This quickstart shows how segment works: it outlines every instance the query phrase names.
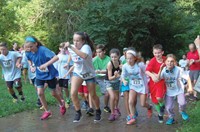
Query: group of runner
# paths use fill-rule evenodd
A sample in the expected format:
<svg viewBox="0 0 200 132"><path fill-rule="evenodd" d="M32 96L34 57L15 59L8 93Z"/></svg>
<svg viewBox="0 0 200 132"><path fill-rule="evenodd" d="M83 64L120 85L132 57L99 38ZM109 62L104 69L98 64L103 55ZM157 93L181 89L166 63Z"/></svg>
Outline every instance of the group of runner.
<svg viewBox="0 0 200 132"><path fill-rule="evenodd" d="M100 100L96 93L96 84L98 84L102 95L104 96L104 112L110 112L109 121L115 121L121 114L119 106L120 93L122 93L127 116L126 119L126 124L130 125L135 124L138 117L138 112L136 107L137 101L137 96L140 96L140 105L147 109L147 116L149 119L152 115L153 105L149 103L148 98L149 96L154 106L154 107L158 114L158 119L159 123L163 123L163 117L166 109L168 114L167 125L171 125L175 122L174 117L175 117L174 108L175 102L174 98L177 98L179 106L179 111L183 119L188 121L189 117L185 110L186 103L184 90L186 86L188 87L187 91L190 93L194 93L194 97L197 97L197 93L192 90L199 76L200 66L199 50L200 40L198 36L195 40L194 43L189 45L190 51L187 55L187 59L185 67L178 67L175 55L169 53L165 58L162 45L158 44L153 46L153 53L154 57L145 64L145 63L139 52L138 53L134 47L124 48L124 55L121 57L119 49L115 48L111 49L108 57L106 54L106 47L102 44L95 45L86 32L75 32L73 36L73 42L72 46L69 42L64 42L59 45L59 54L57 55L52 51L47 48L36 38L32 36L25 37L24 51L23 54L15 51L9 51L6 43L0 43L0 63L2 67L4 76L9 92L13 98L13 102L17 102L19 100L24 101L25 97L23 93L21 79L21 69L26 61L28 64L29 77L36 88L38 99L36 103L44 108L44 112L41 117L41 120L48 119L52 114L48 107L44 92L46 87L49 86L52 95L59 103L61 116L66 113L66 104L70 105L71 99L75 110L75 114L73 122L79 122L82 117L81 106L78 94L83 96L83 103L88 114L94 116L94 121L97 122L101 120ZM18 91L19 95L18 97L13 89L13 84ZM189 66L189 75L185 68L186 66ZM66 97L66 102L64 96L61 91L65 91ZM69 93L68 84L70 83L71 88Z"/></svg>

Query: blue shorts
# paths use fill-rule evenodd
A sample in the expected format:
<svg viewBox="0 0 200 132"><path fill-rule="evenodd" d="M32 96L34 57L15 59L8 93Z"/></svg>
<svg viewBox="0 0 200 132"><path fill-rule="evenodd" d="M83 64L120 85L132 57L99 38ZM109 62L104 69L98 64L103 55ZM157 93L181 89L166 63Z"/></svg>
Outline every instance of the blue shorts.
<svg viewBox="0 0 200 132"><path fill-rule="evenodd" d="M128 83L125 87L122 81L120 92L125 92L130 90L129 85Z"/></svg>
<svg viewBox="0 0 200 132"><path fill-rule="evenodd" d="M96 83L96 81L95 77L90 79L84 80L86 83ZM82 78L76 73L74 71L72 76L78 77Z"/></svg>
<svg viewBox="0 0 200 132"><path fill-rule="evenodd" d="M54 78L50 80L42 80L36 79L36 84L37 88L44 88L44 84L47 83L49 88L53 90L56 89L57 80L58 79Z"/></svg>

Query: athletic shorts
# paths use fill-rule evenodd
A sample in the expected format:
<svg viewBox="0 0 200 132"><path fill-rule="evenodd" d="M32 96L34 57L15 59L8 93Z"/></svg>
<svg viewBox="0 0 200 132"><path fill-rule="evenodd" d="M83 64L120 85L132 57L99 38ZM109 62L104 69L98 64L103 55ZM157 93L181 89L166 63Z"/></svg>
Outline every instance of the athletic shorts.
<svg viewBox="0 0 200 132"><path fill-rule="evenodd" d="M89 92L87 86L81 85L78 90L78 93L88 94Z"/></svg>
<svg viewBox="0 0 200 132"><path fill-rule="evenodd" d="M105 81L106 89L109 90L114 90L119 91L120 85L120 81L113 82L106 80Z"/></svg>
<svg viewBox="0 0 200 132"><path fill-rule="evenodd" d="M149 83L149 88L151 96L152 101L154 104L158 104L158 102L157 98L164 98L166 93L166 86L164 81L160 81L157 83L152 82L154 83L150 82Z"/></svg>
<svg viewBox="0 0 200 132"><path fill-rule="evenodd" d="M60 79L58 80L59 86L59 87L68 88L68 83L69 79Z"/></svg>
<svg viewBox="0 0 200 132"><path fill-rule="evenodd" d="M42 80L36 79L36 84L37 88L44 88L44 84L47 83L49 88L53 90L56 89L57 80L58 79L54 78L50 80Z"/></svg>
<svg viewBox="0 0 200 132"><path fill-rule="evenodd" d="M195 81L197 81L200 74L200 70L191 70L190 69L189 74L191 81L197 80Z"/></svg>
<svg viewBox="0 0 200 132"><path fill-rule="evenodd" d="M13 84L15 88L21 88L22 87L21 78L18 78L13 81L6 81L6 84L8 88L13 88Z"/></svg>
<svg viewBox="0 0 200 132"><path fill-rule="evenodd" d="M120 92L125 92L130 90L129 85L128 83L125 87L122 81L121 86Z"/></svg>
<svg viewBox="0 0 200 132"><path fill-rule="evenodd" d="M96 81L95 77L90 79L84 80L86 83L96 83ZM81 78L77 73L73 72L73 76L80 77Z"/></svg>

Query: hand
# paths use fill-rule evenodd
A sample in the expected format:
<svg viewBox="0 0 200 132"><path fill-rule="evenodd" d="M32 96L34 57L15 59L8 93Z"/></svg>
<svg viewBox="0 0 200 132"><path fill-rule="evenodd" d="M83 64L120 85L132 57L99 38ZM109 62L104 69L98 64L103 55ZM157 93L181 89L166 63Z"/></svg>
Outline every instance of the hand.
<svg viewBox="0 0 200 132"><path fill-rule="evenodd" d="M200 38L199 34L195 40L194 39L194 44L195 44L197 49L200 48Z"/></svg>
<svg viewBox="0 0 200 132"><path fill-rule="evenodd" d="M115 71L114 74L114 75L116 78L120 76L119 73L119 71Z"/></svg>
<svg viewBox="0 0 200 132"><path fill-rule="evenodd" d="M16 67L20 69L21 67L22 69L22 64L20 63L16 63Z"/></svg>
<svg viewBox="0 0 200 132"><path fill-rule="evenodd" d="M190 59L189 61L189 65L191 65L196 61L194 59Z"/></svg>
<svg viewBox="0 0 200 132"><path fill-rule="evenodd" d="M95 73L100 74L100 70L96 70Z"/></svg>
<svg viewBox="0 0 200 132"><path fill-rule="evenodd" d="M156 74L155 73L152 77L152 79L155 83L159 81L158 75Z"/></svg>
<svg viewBox="0 0 200 132"><path fill-rule="evenodd" d="M64 69L68 69L69 65L68 63L63 66Z"/></svg>
<svg viewBox="0 0 200 132"><path fill-rule="evenodd" d="M30 69L32 73L34 73L36 69L36 67L32 66L31 65Z"/></svg>
<svg viewBox="0 0 200 132"><path fill-rule="evenodd" d="M123 81L124 86L127 86L128 82L129 81L124 80L126 81Z"/></svg>
<svg viewBox="0 0 200 132"><path fill-rule="evenodd" d="M161 66L160 65L160 70L162 70L165 66L165 64L163 62Z"/></svg>
<svg viewBox="0 0 200 132"><path fill-rule="evenodd" d="M71 46L69 42L65 42L65 46L63 47L67 48L71 48Z"/></svg>
<svg viewBox="0 0 200 132"><path fill-rule="evenodd" d="M43 71L45 71L47 67L46 64L44 64L40 66L39 69Z"/></svg>

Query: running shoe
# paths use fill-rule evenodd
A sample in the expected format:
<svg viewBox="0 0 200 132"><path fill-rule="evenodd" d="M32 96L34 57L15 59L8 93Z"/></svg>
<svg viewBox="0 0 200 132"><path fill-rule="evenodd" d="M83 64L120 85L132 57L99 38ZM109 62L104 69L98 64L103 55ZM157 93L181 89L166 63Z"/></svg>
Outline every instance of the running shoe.
<svg viewBox="0 0 200 132"><path fill-rule="evenodd" d="M17 103L18 101L19 100L14 98L12 99L13 103Z"/></svg>
<svg viewBox="0 0 200 132"><path fill-rule="evenodd" d="M23 96L22 95L20 99L22 103L23 102L25 101L25 97Z"/></svg>
<svg viewBox="0 0 200 132"><path fill-rule="evenodd" d="M175 120L172 118L168 118L167 122L166 120L166 125L171 125L175 123Z"/></svg>
<svg viewBox="0 0 200 132"><path fill-rule="evenodd" d="M60 107L60 111L61 115L64 115L66 113L66 109L64 100L61 101L63 105L61 106Z"/></svg>
<svg viewBox="0 0 200 132"><path fill-rule="evenodd" d="M186 121L187 119L188 121L189 117L187 113L185 112L181 112L182 119Z"/></svg>
<svg viewBox="0 0 200 132"><path fill-rule="evenodd" d="M73 122L76 123L76 122L80 122L81 118L82 118L82 114L78 112L76 112Z"/></svg>
<svg viewBox="0 0 200 132"><path fill-rule="evenodd" d="M162 115L158 115L158 121L159 123L163 123L163 116Z"/></svg>
<svg viewBox="0 0 200 132"><path fill-rule="evenodd" d="M40 99L38 97L36 105L39 107L43 106L42 105Z"/></svg>
<svg viewBox="0 0 200 132"><path fill-rule="evenodd" d="M126 118L126 120L127 122L131 120L131 118L129 114Z"/></svg>
<svg viewBox="0 0 200 132"><path fill-rule="evenodd" d="M104 110L106 113L111 113L111 111L109 107L107 105L106 107L105 105Z"/></svg>
<svg viewBox="0 0 200 132"><path fill-rule="evenodd" d="M127 121L127 125L131 125L135 123L136 123L136 121L135 116L131 116L130 114L130 119L131 120Z"/></svg>
<svg viewBox="0 0 200 132"><path fill-rule="evenodd" d="M115 110L115 114L118 114L116 115L121 116L121 112L120 112L119 108L116 108Z"/></svg>
<svg viewBox="0 0 200 132"><path fill-rule="evenodd" d="M115 114L110 114L109 118L108 119L109 121L113 121L117 118L115 118Z"/></svg>
<svg viewBox="0 0 200 132"><path fill-rule="evenodd" d="M41 105L40 110L44 110L44 106L42 106Z"/></svg>
<svg viewBox="0 0 200 132"><path fill-rule="evenodd" d="M101 110L99 109L100 110L96 110L96 114L95 117L94 122L99 122L101 119Z"/></svg>
<svg viewBox="0 0 200 132"><path fill-rule="evenodd" d="M52 116L52 113L48 111L45 111L41 117L41 120L43 120L47 119Z"/></svg>
<svg viewBox="0 0 200 132"><path fill-rule="evenodd" d="M89 108L86 113L87 114L90 116L94 116L94 110L91 108Z"/></svg>

